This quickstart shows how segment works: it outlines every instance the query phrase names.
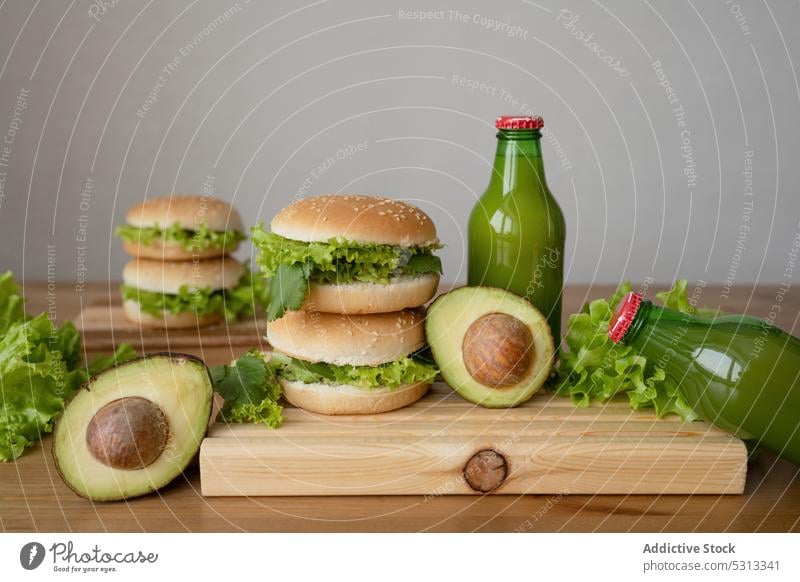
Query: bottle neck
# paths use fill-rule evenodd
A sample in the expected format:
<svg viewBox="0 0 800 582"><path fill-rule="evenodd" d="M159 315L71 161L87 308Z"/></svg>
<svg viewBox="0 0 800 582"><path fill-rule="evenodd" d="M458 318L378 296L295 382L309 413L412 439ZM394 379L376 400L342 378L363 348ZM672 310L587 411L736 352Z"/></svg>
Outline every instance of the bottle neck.
<svg viewBox="0 0 800 582"><path fill-rule="evenodd" d="M546 190L546 184L540 143L541 133L537 130L500 130L497 135L498 140L491 181L490 185L501 185L504 192L512 190L521 184L528 186L538 184L542 190Z"/></svg>
<svg viewBox="0 0 800 582"><path fill-rule="evenodd" d="M657 306L649 301L642 301L631 325L622 340L622 344L630 346L649 359L656 361L663 367L669 362L680 367L686 365L685 359L686 355L678 353L685 337L689 329L696 321L692 315L667 308ZM667 353L667 360L662 358Z"/></svg>
<svg viewBox="0 0 800 582"><path fill-rule="evenodd" d="M649 319L650 313L654 306L651 301L644 300L640 304L633 321L622 339L622 343L626 345L634 345L637 338L641 335L642 329L649 326Z"/></svg>

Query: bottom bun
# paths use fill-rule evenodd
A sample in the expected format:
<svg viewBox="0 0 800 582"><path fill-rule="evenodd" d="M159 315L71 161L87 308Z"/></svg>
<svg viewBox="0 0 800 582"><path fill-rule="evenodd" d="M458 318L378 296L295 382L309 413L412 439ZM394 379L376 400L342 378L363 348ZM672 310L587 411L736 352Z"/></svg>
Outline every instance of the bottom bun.
<svg viewBox="0 0 800 582"><path fill-rule="evenodd" d="M428 391L430 384L421 382L401 386L396 389L382 388L366 389L348 385L333 385L318 383L305 384L301 382L279 379L286 399L293 405L310 411L329 415L374 414L386 412L400 408L416 402Z"/></svg>
<svg viewBox="0 0 800 582"><path fill-rule="evenodd" d="M145 245L138 242L123 241L123 248L126 253L132 257L156 259L166 261L190 261L196 259L203 259L221 257L236 250L236 247L231 247L226 250L218 247L213 247L201 250L193 251L188 251L179 243L169 241L165 242L160 239L155 239L151 244Z"/></svg>
<svg viewBox="0 0 800 582"><path fill-rule="evenodd" d="M126 300L123 305L125 314L130 321L148 327L154 327L172 329L180 329L193 328L211 325L221 322L224 316L217 314L210 314L204 315L198 318L195 313L187 312L179 313L175 314L165 313L161 316L156 316L141 311L140 304L132 300Z"/></svg>
<svg viewBox="0 0 800 582"><path fill-rule="evenodd" d="M311 284L303 308L303 310L352 315L395 312L424 305L436 294L440 278L438 274L430 273L422 275L397 277L391 280L389 284L354 282L343 284Z"/></svg>

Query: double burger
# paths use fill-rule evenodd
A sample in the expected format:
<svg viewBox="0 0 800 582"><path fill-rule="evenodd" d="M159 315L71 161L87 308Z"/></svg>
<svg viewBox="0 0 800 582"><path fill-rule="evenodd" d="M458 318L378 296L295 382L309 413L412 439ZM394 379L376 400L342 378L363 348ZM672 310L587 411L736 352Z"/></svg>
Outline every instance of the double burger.
<svg viewBox="0 0 800 582"><path fill-rule="evenodd" d="M149 327L182 328L209 325L223 320L230 321L252 314L257 303L262 302L263 282L261 278L254 278L246 267L228 255L246 238L242 221L237 211L227 202L208 196L184 196L153 197L130 209L126 216L126 224L118 226L115 233L122 240L124 250L134 258L123 268L123 284L121 289L125 314L132 321Z"/></svg>
<svg viewBox="0 0 800 582"><path fill-rule="evenodd" d="M437 291L441 269L440 259L432 253L440 247L432 220L414 205L385 198L356 195L326 195L296 201L272 218L270 233L259 227L253 230L252 242L259 250L258 264L270 283L267 338L272 347L271 363L288 401L297 406L322 414L360 414L385 412L416 402L427 390L439 372L426 350L423 306Z"/></svg>

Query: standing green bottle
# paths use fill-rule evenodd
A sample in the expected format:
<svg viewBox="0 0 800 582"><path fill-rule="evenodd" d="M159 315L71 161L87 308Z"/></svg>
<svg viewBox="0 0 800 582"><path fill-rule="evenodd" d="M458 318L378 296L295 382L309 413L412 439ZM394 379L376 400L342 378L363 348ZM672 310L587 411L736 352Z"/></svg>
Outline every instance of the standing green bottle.
<svg viewBox="0 0 800 582"><path fill-rule="evenodd" d="M565 224L562 212L546 183L540 145L542 117L498 117L496 123L498 143L491 178L487 189L474 207L470 216L468 231L468 284L472 286L492 286L509 290L528 299L547 317L556 345L560 342Z"/></svg>

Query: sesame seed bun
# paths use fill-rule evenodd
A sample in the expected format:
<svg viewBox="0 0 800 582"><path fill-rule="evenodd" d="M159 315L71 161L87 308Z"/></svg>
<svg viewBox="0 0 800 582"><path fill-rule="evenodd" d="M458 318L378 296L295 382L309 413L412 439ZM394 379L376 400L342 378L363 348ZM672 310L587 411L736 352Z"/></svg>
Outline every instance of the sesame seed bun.
<svg viewBox="0 0 800 582"><path fill-rule="evenodd" d="M430 384L418 383L401 386L396 389L382 388L367 389L346 385L332 385L317 383L305 384L301 382L292 382L279 378L285 398L295 406L314 412L327 415L374 414L386 412L406 406L418 400L428 391Z"/></svg>
<svg viewBox="0 0 800 582"><path fill-rule="evenodd" d="M354 242L411 246L423 246L438 243L435 226L429 216L411 204L382 197L358 195L322 195L296 201L279 212L271 221L271 231L288 239L309 242L323 242L338 237Z"/></svg>
<svg viewBox="0 0 800 582"><path fill-rule="evenodd" d="M126 264L123 270L123 282L138 289L167 294L177 294L183 285L187 285L192 289L206 289L217 290L235 288L244 274L244 267L237 261L230 257L194 261L166 262L149 259L133 259Z"/></svg>
<svg viewBox="0 0 800 582"><path fill-rule="evenodd" d="M391 280L389 284L354 282L343 284L311 284L303 306L304 310L356 315L357 314L385 313L423 306L435 295L439 284L439 275L434 273L421 275L400 277Z"/></svg>
<svg viewBox="0 0 800 582"><path fill-rule="evenodd" d="M273 348L290 356L310 362L325 362L337 365L373 366L396 360L411 354L425 345L424 324L424 314L417 310L406 310L401 312L364 315L350 315L303 311L288 312L281 318L267 324L267 338Z"/></svg>
<svg viewBox="0 0 800 582"><path fill-rule="evenodd" d="M244 232L244 226L237 210L227 202L205 195L173 195L148 199L130 209L126 216L127 223L133 226L144 227L169 227L176 223L182 228L189 230L196 230L198 225L205 223L209 229L216 231L226 231L230 230Z"/></svg>

